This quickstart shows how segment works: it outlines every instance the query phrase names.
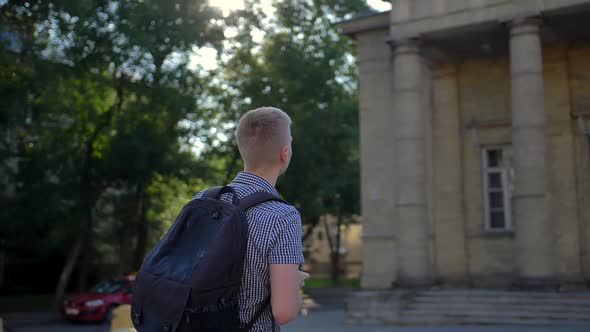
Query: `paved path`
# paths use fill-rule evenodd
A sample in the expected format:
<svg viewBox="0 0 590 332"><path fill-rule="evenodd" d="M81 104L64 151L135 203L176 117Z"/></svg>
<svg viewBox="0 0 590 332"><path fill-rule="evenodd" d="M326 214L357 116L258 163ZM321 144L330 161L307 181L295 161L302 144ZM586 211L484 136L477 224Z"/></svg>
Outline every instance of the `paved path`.
<svg viewBox="0 0 590 332"><path fill-rule="evenodd" d="M310 312L308 316L300 317L294 322L286 326L281 330L284 332L588 332L588 327L566 327L512 326L471 326L417 327L379 326L350 326L344 324L344 309L322 309ZM54 316L47 315L43 316L38 316L23 317L19 319L9 319L10 332L106 332L110 329L100 325L88 324L80 324L65 322Z"/></svg>
<svg viewBox="0 0 590 332"><path fill-rule="evenodd" d="M442 326L444 327L431 326L351 326L344 324L345 315L343 309L334 309L330 310L311 311L307 317L300 317L294 322L286 326L281 330L284 332L588 332L588 327L569 327L565 326L553 327L527 326L508 326L504 325L492 326Z"/></svg>
<svg viewBox="0 0 590 332"><path fill-rule="evenodd" d="M55 313L25 313L21 314L0 314L0 315L5 321L5 328L7 328L7 332L109 332L110 328L105 324L74 323L63 320L59 314Z"/></svg>
<svg viewBox="0 0 590 332"><path fill-rule="evenodd" d="M553 326L549 327L539 326L524 326L520 325L514 326L503 325L481 326L469 326L465 325L457 326L351 326L345 324L344 299L348 290L343 288L341 289L330 289L312 290L308 291L309 295L319 305L318 309L310 310L307 316L301 316L294 322L281 329L285 332L377 332L589 332L588 326L583 327L565 326Z"/></svg>
<svg viewBox="0 0 590 332"><path fill-rule="evenodd" d="M311 297L319 304L319 308L311 310L307 316L301 316L294 322L281 329L285 332L588 332L588 327L556 326L549 327L537 326L509 326L505 325L491 326L445 326L441 327L435 326L351 326L344 323L345 319L344 304L345 289L329 289L325 290L318 290L309 292ZM12 328L9 332L107 332L109 327L102 325L69 323L62 320L59 315L51 313L45 314L19 314L4 315L0 313L0 317L6 318L8 326Z"/></svg>

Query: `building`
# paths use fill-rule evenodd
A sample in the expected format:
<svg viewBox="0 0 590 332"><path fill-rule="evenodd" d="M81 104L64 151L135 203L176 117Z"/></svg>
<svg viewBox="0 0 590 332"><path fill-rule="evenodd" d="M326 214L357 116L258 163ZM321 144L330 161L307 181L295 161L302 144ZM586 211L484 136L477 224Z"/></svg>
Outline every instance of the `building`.
<svg viewBox="0 0 590 332"><path fill-rule="evenodd" d="M365 289L387 289L443 285L484 288L527 288L585 287L590 277L590 0L392 0L392 11L361 16L340 23L341 31L357 41L360 78L360 104L363 236L363 267L361 286Z"/></svg>
<svg viewBox="0 0 590 332"><path fill-rule="evenodd" d="M315 277L326 278L331 276L332 266L331 254L335 250L337 234L337 216L327 215L320 217L320 222L311 229L311 225L303 225L305 234L309 233L308 237L304 237L305 271L309 271ZM357 279L360 277L362 262L362 242L361 238L362 230L362 226L355 217L354 222L344 224L340 226L340 247L338 251L340 254L340 276L344 278Z"/></svg>

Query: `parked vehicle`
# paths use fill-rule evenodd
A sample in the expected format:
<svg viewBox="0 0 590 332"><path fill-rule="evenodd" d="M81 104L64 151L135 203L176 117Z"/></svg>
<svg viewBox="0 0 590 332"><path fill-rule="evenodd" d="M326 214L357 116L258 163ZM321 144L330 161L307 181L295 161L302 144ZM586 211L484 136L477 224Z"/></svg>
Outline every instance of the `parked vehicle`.
<svg viewBox="0 0 590 332"><path fill-rule="evenodd" d="M118 306L124 304L131 304L132 300L133 284L135 280L135 276L124 276L101 282L92 288L87 292L70 295L64 302L63 309L63 315L67 320L76 321L99 322L109 320L112 316L112 311Z"/></svg>

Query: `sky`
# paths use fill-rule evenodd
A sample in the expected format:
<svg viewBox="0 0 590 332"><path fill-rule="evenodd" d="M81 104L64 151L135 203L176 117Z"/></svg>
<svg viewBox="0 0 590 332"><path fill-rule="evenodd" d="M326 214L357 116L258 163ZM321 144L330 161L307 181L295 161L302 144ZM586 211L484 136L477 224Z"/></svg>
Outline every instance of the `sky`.
<svg viewBox="0 0 590 332"><path fill-rule="evenodd" d="M243 0L210 0L210 4L213 6L216 6L222 9L224 15L227 15L231 10L236 9L244 9L244 4ZM391 7L390 3L382 0L367 0L367 3L375 9L380 11L389 10ZM262 0L266 12L272 12L272 1L266 0Z"/></svg>
<svg viewBox="0 0 590 332"><path fill-rule="evenodd" d="M195 50L195 55L191 57L191 60L189 64L189 68L196 68L197 64L202 66L206 70L211 70L216 68L216 58L217 52L212 48L207 47ZM244 0L210 0L210 5L218 7L222 10L224 16L226 16L233 10L244 9ZM370 6L379 11L383 11L391 9L391 3L381 0L367 0L367 2ZM274 10L272 6L273 0L262 0L263 9L267 15L271 16ZM260 39L264 37L262 35L253 37L258 38Z"/></svg>
<svg viewBox="0 0 590 332"><path fill-rule="evenodd" d="M376 0L368 0L367 3L371 6L377 10L382 11L390 10L391 8L391 3L390 1Z"/></svg>

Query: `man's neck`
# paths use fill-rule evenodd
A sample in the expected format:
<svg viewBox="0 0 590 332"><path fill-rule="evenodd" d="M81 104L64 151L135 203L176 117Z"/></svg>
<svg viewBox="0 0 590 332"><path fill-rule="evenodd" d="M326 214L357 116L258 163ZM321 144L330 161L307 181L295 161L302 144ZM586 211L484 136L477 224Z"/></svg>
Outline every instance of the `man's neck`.
<svg viewBox="0 0 590 332"><path fill-rule="evenodd" d="M250 173L261 177L268 181L273 187L275 186L279 176L279 171L274 170L270 169L264 170L266 169L257 169L245 167L244 172Z"/></svg>

